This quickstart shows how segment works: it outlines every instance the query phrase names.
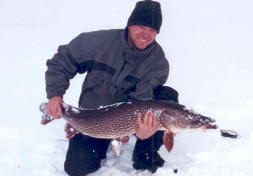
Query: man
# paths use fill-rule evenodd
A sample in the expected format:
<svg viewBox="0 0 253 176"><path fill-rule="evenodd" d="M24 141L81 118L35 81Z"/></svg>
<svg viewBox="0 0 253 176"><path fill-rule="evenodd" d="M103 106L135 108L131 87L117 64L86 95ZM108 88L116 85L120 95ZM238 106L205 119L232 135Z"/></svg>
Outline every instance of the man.
<svg viewBox="0 0 253 176"><path fill-rule="evenodd" d="M47 96L49 100L47 107L49 114L56 118L60 118L62 114L61 105L65 92L69 86L69 81L78 73L88 72L83 84L78 106L88 109L124 101L133 100L140 100L150 98L154 98L153 90L158 86L164 84L168 76L169 66L162 49L155 40L156 36L159 32L162 21L161 7L159 3L151 0L136 2L136 6L128 20L127 27L124 29L107 30L83 33L78 36L68 44L59 47L58 51L51 60L47 60L46 83ZM78 134L70 139L65 164L65 171L71 176L81 176L86 175L99 169L101 160L106 158L106 152L111 140L103 139L98 139L80 134ZM133 167L136 169L147 169L154 172L165 163L157 152L162 144L162 138L163 132L157 132L157 120L153 113L147 112L147 114L138 114L137 142L133 154ZM144 122L140 121L141 115L144 115Z"/></svg>

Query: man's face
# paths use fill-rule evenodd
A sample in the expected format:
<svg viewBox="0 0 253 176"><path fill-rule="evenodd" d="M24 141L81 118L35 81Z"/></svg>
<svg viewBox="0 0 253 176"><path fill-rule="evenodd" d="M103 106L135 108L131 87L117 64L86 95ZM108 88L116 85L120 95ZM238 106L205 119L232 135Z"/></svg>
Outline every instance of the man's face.
<svg viewBox="0 0 253 176"><path fill-rule="evenodd" d="M146 26L138 25L133 25L128 27L128 41L130 45L130 47L134 47L133 46L139 49L144 49L148 46L154 41L157 34L157 31L154 29Z"/></svg>

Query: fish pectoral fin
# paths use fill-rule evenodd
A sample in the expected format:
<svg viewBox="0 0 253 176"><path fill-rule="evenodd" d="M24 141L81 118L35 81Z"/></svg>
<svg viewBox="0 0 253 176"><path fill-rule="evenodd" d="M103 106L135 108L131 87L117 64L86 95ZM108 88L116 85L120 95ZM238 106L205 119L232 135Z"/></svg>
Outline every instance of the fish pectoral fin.
<svg viewBox="0 0 253 176"><path fill-rule="evenodd" d="M127 144L129 141L129 136L124 136L124 137L112 139L114 140L111 142L112 150L115 155L115 156L119 157L123 149L122 143L123 144Z"/></svg>
<svg viewBox="0 0 253 176"><path fill-rule="evenodd" d="M123 137L114 139L117 140L119 142L123 142L121 143L126 144L129 142L129 136L125 136Z"/></svg>
<svg viewBox="0 0 253 176"><path fill-rule="evenodd" d="M170 131L165 131L163 138L163 142L165 146L165 147L169 153L172 149L174 144L174 133Z"/></svg>
<svg viewBox="0 0 253 176"><path fill-rule="evenodd" d="M123 144L127 144L129 141L129 136L125 136L121 138L121 140Z"/></svg>
<svg viewBox="0 0 253 176"><path fill-rule="evenodd" d="M64 130L66 134L66 138L69 139L73 137L77 134L80 133L68 123L67 122L64 128Z"/></svg>

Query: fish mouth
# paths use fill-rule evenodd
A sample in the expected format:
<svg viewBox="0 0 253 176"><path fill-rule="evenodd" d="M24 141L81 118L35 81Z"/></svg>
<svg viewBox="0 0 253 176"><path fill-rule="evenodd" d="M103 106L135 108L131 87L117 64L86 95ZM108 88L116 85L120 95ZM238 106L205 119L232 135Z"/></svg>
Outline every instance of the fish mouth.
<svg viewBox="0 0 253 176"><path fill-rule="evenodd" d="M209 119L209 123L205 125L206 129L217 129L218 127L217 123L216 125L216 120L209 117L205 117Z"/></svg>
<svg viewBox="0 0 253 176"><path fill-rule="evenodd" d="M216 124L209 124L205 126L205 129L217 129L218 127L218 125Z"/></svg>
<svg viewBox="0 0 253 176"><path fill-rule="evenodd" d="M214 123L217 122L213 119L209 117L201 116L196 120L194 122L193 120L191 124L196 127L198 128L199 127L203 129L217 129L218 127L219 126Z"/></svg>
<svg viewBox="0 0 253 176"><path fill-rule="evenodd" d="M218 127L217 123L216 125L216 120L212 118L208 117L204 117L207 118L209 121L209 123L205 125L205 128L208 129L217 129Z"/></svg>

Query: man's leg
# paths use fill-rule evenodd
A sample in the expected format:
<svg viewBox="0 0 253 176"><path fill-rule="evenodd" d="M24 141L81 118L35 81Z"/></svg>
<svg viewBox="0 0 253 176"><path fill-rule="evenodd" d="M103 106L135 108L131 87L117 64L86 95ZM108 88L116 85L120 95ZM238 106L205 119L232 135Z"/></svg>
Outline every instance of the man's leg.
<svg viewBox="0 0 253 176"><path fill-rule="evenodd" d="M164 162L165 162L160 156L157 152L163 143L163 137L164 133L163 131L159 131L154 134L154 135L147 139L143 140L137 139L133 153L133 159L132 157L133 163L133 167L138 170L146 170L144 169L150 170L153 174L159 167L163 166ZM158 86L154 91L154 98L160 100L168 100L176 102L178 102L178 95L177 91L172 88L164 86Z"/></svg>
<svg viewBox="0 0 253 176"><path fill-rule="evenodd" d="M72 138L70 140L65 162L64 164L64 168L67 173L71 176L84 176L97 170L101 167L100 163L102 159L106 158L106 152L110 143L110 140L104 139L98 139L87 136L81 134L77 134Z"/></svg>
<svg viewBox="0 0 253 176"><path fill-rule="evenodd" d="M149 170L153 173L158 169L156 168L163 166L164 162L165 162L160 156L157 152L163 143L163 136L164 132L163 131L159 131L149 138L144 140L138 139L137 139L133 153L133 159L132 157L133 163L133 167L138 170L145 170L145 169Z"/></svg>

